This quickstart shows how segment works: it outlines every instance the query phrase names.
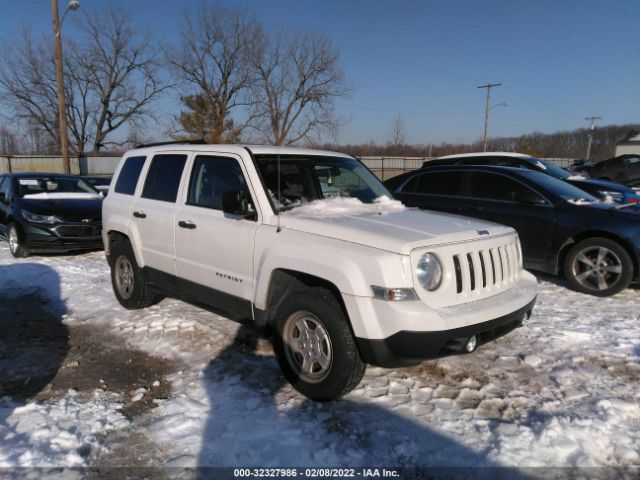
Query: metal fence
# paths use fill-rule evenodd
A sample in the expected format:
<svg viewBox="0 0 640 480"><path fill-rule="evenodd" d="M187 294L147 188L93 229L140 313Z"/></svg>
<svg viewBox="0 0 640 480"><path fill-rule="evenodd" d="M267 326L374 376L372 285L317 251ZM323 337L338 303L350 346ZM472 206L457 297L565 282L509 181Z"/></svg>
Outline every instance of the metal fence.
<svg viewBox="0 0 640 480"><path fill-rule="evenodd" d="M420 168L425 161L433 160L433 157L398 157L376 156L364 156L359 159L382 180L386 180L400 174ZM12 171L17 172L42 172L63 173L62 156L39 156L17 155L15 156L0 156L0 173ZM113 175L121 157L117 156L84 156L79 158L75 157L70 159L72 173L84 175L97 175L108 176ZM568 167L574 159L564 158L546 158L560 167Z"/></svg>
<svg viewBox="0 0 640 480"><path fill-rule="evenodd" d="M375 156L364 156L359 158L374 174L383 181L406 172L421 168L425 161L434 160L436 157L397 157ZM571 165L574 159L566 158L545 158L549 161L562 168L565 168Z"/></svg>
<svg viewBox="0 0 640 480"><path fill-rule="evenodd" d="M42 155L38 156L30 155L17 155L13 156L0 156L0 173L9 172L39 172L62 173L64 172L63 164L61 156ZM70 157L70 164L71 173L83 175L93 175L108 176L113 175L121 157L120 155L117 156L96 156Z"/></svg>

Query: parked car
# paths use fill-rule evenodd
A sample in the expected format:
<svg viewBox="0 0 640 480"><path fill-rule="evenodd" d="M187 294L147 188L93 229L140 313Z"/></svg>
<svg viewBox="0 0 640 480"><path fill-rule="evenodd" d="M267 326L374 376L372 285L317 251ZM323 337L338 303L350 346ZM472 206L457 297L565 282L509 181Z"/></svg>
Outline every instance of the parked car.
<svg viewBox="0 0 640 480"><path fill-rule="evenodd" d="M572 163L567 169L572 175L577 175L584 176L588 178L591 176L591 170L593 166L593 162L589 160L583 159L575 159Z"/></svg>
<svg viewBox="0 0 640 480"><path fill-rule="evenodd" d="M423 167L429 167L441 165L488 165L516 167L539 171L571 184L602 199L610 199L618 203L640 203L640 196L630 188L621 184L602 180L588 179L582 176L577 176L546 160L522 154L510 152L483 152L445 156L437 159L424 162Z"/></svg>
<svg viewBox="0 0 640 480"><path fill-rule="evenodd" d="M596 178L618 182L633 187L640 187L640 155L636 154L625 154L600 162L595 163L592 168L592 176Z"/></svg>
<svg viewBox="0 0 640 480"><path fill-rule="evenodd" d="M31 253L44 253L94 249L102 249L101 226L101 210L103 198L96 189L77 176L51 173L9 173L0 176L0 236L8 240L11 254L15 257L23 257Z"/></svg>
<svg viewBox="0 0 640 480"><path fill-rule="evenodd" d="M522 268L518 236L512 228L469 218L405 209L370 171L355 158L338 153L303 149L259 146L171 144L137 149L125 153L115 174L113 187L103 205L103 236L115 296L126 309L144 308L152 304L154 290L178 297L272 332L273 347L285 376L298 391L315 400L331 400L346 394L360 382L367 363L386 367L415 364L455 344L473 352L479 335L503 326L517 326L532 310L536 295L536 279ZM480 275L480 264L496 273Z"/></svg>
<svg viewBox="0 0 640 480"><path fill-rule="evenodd" d="M390 179L385 183L404 204L413 207L462 214L511 226L517 230L521 238L525 267L553 274L563 272L570 287L578 291L599 296L613 295L626 288L632 280L639 280L640 250L640 212L631 205L614 205L603 202L584 191L551 176L528 169L505 167L452 165L419 169L399 179Z"/></svg>
<svg viewBox="0 0 640 480"><path fill-rule="evenodd" d="M108 192L111 181L111 176L82 176L83 180L84 180L106 196Z"/></svg>

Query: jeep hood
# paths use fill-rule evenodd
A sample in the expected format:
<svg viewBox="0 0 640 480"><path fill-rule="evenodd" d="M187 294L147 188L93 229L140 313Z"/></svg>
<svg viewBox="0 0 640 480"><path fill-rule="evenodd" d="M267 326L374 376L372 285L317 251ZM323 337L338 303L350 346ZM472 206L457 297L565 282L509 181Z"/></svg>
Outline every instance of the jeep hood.
<svg viewBox="0 0 640 480"><path fill-rule="evenodd" d="M414 209L405 209L400 211L380 214L371 213L333 217L317 217L302 215L292 215L286 212L280 214L280 225L282 229L287 229L359 244L370 247L407 255L415 248L433 246L503 235L514 232L512 228L485 221L458 215Z"/></svg>

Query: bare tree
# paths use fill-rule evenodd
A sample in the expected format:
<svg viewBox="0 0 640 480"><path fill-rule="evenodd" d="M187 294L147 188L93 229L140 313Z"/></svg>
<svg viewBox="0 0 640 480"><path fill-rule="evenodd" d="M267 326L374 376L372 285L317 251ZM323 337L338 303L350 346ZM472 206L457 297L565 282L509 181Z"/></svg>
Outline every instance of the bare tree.
<svg viewBox="0 0 640 480"><path fill-rule="evenodd" d="M0 126L0 154L11 155L18 154L21 150L21 144L16 133L5 126Z"/></svg>
<svg viewBox="0 0 640 480"><path fill-rule="evenodd" d="M30 128L36 128L46 132L55 142L59 137L57 114L58 110L57 105L55 75L52 51L45 47L44 43L35 44L29 31L24 30L14 38L22 38L22 42L15 44L6 43L2 48L2 52L4 60L0 66L0 98L14 113L17 120L21 120L29 124Z"/></svg>
<svg viewBox="0 0 640 480"><path fill-rule="evenodd" d="M169 61L185 86L182 90L182 101L187 110L179 116L178 121L186 134L199 136L211 143L229 143L237 141L247 124L247 119L242 123L230 116L235 109L248 107L250 103L250 87L252 83L252 76L246 60L247 52L254 40L253 36L258 28L256 20L238 8L202 5L198 11L195 19L186 13L181 38L181 46L168 51Z"/></svg>
<svg viewBox="0 0 640 480"><path fill-rule="evenodd" d="M148 34L140 33L129 13L114 7L99 15L94 12L87 12L77 24L89 43L78 51L77 64L81 81L87 81L90 92L94 95L93 110L93 150L98 151L107 144L107 137L113 132L126 124L156 119L150 107L171 85L162 79L158 52Z"/></svg>
<svg viewBox="0 0 640 480"><path fill-rule="evenodd" d="M334 133L340 122L334 115L334 99L348 95L349 88L345 82L343 73L339 66L339 53L325 36L308 33L277 33L271 36L260 29L256 34L257 41L250 57L251 63L256 79L253 90L254 98L251 109L255 119L254 128L270 143L276 145L288 145L305 140L323 132Z"/></svg>
<svg viewBox="0 0 640 480"><path fill-rule="evenodd" d="M404 122L403 118L399 113L394 117L388 141L388 146L392 154L395 155L399 154L401 149L406 143Z"/></svg>
<svg viewBox="0 0 640 480"><path fill-rule="evenodd" d="M72 148L78 154L82 154L88 144L96 152L109 142L108 137L122 126L154 119L150 106L169 86L161 77L158 55L148 36L140 34L134 29L132 16L121 10L111 9L98 15L88 11L76 24L82 38L76 43L67 40L65 52L65 86L66 114ZM31 133L37 132L37 146L43 146L42 133L46 133L52 145L59 144L56 85L53 55L48 41L34 42L28 31L13 38L22 38L23 42L5 44L3 52L6 60L0 67L0 98Z"/></svg>

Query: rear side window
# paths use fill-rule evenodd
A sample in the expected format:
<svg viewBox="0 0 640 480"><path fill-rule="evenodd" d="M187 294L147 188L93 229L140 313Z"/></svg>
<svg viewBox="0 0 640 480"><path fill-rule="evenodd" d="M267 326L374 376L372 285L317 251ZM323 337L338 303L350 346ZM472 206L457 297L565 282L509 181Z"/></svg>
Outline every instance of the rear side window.
<svg viewBox="0 0 640 480"><path fill-rule="evenodd" d="M144 156L139 156L135 157L131 157L127 158L119 174L114 190L117 193L132 195L135 193L136 186L143 166L146 159Z"/></svg>
<svg viewBox="0 0 640 480"><path fill-rule="evenodd" d="M526 203L533 204L545 204L545 200L532 190L524 185L512 179L502 175L482 172L473 172L471 179L470 196L473 197L495 200Z"/></svg>
<svg viewBox="0 0 640 480"><path fill-rule="evenodd" d="M414 191L416 193L448 195L458 195L461 191L464 172L431 172L420 175L418 178L417 184L413 185Z"/></svg>
<svg viewBox="0 0 640 480"><path fill-rule="evenodd" d="M147 175L143 190L142 197L167 202L175 202L183 170L188 156L184 155L166 154L168 155L156 155L153 159Z"/></svg>
<svg viewBox="0 0 640 480"><path fill-rule="evenodd" d="M4 177L0 177L0 192L4 193L6 198L7 200L10 196L10 182L11 184L9 177L5 176Z"/></svg>

